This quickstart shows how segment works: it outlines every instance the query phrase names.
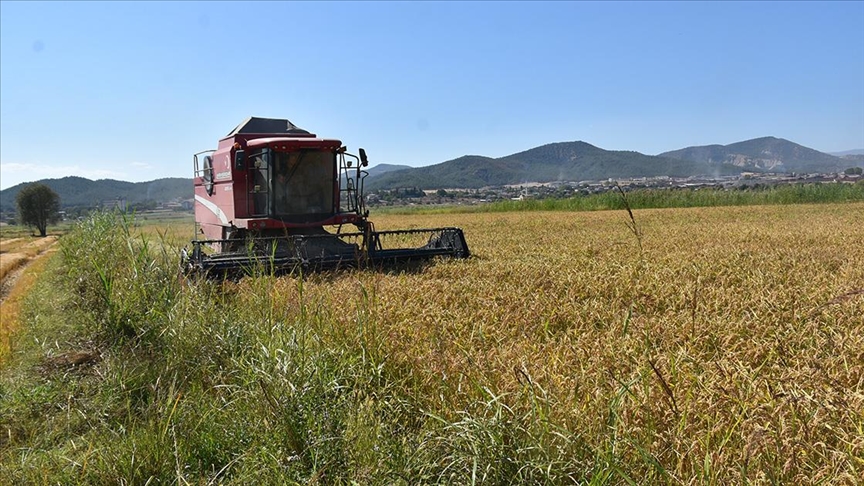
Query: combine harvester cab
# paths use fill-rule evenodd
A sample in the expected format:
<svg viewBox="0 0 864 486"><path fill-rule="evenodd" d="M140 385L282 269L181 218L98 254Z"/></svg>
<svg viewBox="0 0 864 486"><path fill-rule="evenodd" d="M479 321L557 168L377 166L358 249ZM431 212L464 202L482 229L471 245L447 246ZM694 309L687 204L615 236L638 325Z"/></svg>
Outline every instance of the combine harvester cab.
<svg viewBox="0 0 864 486"><path fill-rule="evenodd" d="M386 266L403 262L427 260L439 256L467 259L469 252L462 230L457 227L375 231L364 202L363 187L368 161L362 147L358 156L349 154L339 140L319 138L286 120L250 117L221 139L217 149L194 154L195 223L196 235L191 251L183 250L183 264L188 272L218 275L250 273L262 270L275 273L352 266ZM353 231L342 232L347 224Z"/></svg>

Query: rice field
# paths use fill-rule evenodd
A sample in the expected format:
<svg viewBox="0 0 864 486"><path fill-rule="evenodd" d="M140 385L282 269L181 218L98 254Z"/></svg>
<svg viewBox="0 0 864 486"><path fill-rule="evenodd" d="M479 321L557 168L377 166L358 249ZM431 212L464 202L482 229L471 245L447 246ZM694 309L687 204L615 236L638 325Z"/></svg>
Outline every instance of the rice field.
<svg viewBox="0 0 864 486"><path fill-rule="evenodd" d="M634 210L632 219L626 211L384 215L373 218L378 230L456 225L463 228L474 257L463 261L441 261L413 271L354 271L210 282L177 278L176 248L192 233L186 226L118 228L116 220L98 222L62 238L61 250L32 293L26 325L12 345L18 362L0 375L0 482L50 483L405 484L620 484L861 483L864 475L864 234L860 221L864 203ZM82 366L69 366L74 352L93 356Z"/></svg>

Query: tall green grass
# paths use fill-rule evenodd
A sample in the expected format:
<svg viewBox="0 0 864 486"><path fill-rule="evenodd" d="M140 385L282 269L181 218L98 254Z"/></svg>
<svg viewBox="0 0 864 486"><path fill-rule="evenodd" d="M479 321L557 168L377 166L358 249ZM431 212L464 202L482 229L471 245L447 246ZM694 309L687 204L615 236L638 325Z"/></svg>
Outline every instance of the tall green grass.
<svg viewBox="0 0 864 486"><path fill-rule="evenodd" d="M96 340L111 342L132 339L139 341L158 340L159 325L164 321L173 305L179 289L177 276L179 265L176 253L164 243L164 238L156 244L144 236L132 236L133 217L117 212L96 212L61 240L61 251L66 264L63 282L74 290L76 307L88 316L86 324Z"/></svg>

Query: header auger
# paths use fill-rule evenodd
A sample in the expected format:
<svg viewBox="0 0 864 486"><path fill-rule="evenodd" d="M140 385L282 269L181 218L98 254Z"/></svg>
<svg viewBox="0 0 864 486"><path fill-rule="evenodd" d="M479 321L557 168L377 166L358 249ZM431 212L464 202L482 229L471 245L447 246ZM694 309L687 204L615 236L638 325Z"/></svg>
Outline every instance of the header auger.
<svg viewBox="0 0 864 486"><path fill-rule="evenodd" d="M353 266L387 266L404 262L428 260L436 256L466 258L469 252L462 230L454 227L384 231L376 231L365 206L363 188L368 162L365 151L361 148L358 155L350 154L340 140L319 138L286 120L250 117L219 141L217 149L194 154L195 221L196 235L191 251L183 250L183 265L188 272L218 275L255 272L257 268L276 273ZM354 231L342 232L344 225L353 225Z"/></svg>

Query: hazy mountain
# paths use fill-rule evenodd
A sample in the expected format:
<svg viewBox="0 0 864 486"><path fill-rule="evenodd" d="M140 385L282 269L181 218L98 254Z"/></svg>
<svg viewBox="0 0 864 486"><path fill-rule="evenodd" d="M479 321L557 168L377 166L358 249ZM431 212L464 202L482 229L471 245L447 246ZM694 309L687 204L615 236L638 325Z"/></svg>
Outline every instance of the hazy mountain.
<svg viewBox="0 0 864 486"><path fill-rule="evenodd" d="M368 177L371 177L383 174L389 172L412 168L406 165L388 164L382 163L366 169L369 175Z"/></svg>
<svg viewBox="0 0 864 486"><path fill-rule="evenodd" d="M864 167L864 154L849 154L839 157L849 166Z"/></svg>
<svg viewBox="0 0 864 486"><path fill-rule="evenodd" d="M108 179L94 181L84 178L71 176L58 179L47 179L39 181L54 190L59 196L63 207L94 207L104 201L115 200L119 197L125 198L128 204L150 201L164 202L179 198L184 199L190 199L194 197L194 193L192 179L178 178L167 178L146 182L135 183ZM15 210L15 198L20 189L31 183L23 183L0 191L0 208L4 211Z"/></svg>
<svg viewBox="0 0 864 486"><path fill-rule="evenodd" d="M373 190L400 187L417 187L425 189L450 188L477 188L487 186L536 182L599 180L614 178L647 177L663 175L682 177L694 175L739 173L740 169L732 166L724 167L671 158L645 155L637 152L605 150L581 141L550 144L500 158L469 155L435 165L389 172L367 180L366 187Z"/></svg>
<svg viewBox="0 0 864 486"><path fill-rule="evenodd" d="M830 154L839 157L851 165L854 166L864 167L864 149L856 149L839 152L834 152Z"/></svg>
<svg viewBox="0 0 864 486"><path fill-rule="evenodd" d="M828 172L839 171L849 167L849 162L837 157L808 148L781 138L765 137L724 145L695 146L663 153L659 156L714 165L730 164L745 170L760 170L776 172Z"/></svg>
<svg viewBox="0 0 864 486"><path fill-rule="evenodd" d="M411 168L412 167L406 165L386 164L377 164L375 166L365 169L368 174L366 180L368 181L375 177L385 173ZM352 178L355 173L352 167L347 173L342 173L341 178L341 183L343 187L345 187L349 174Z"/></svg>
<svg viewBox="0 0 864 486"><path fill-rule="evenodd" d="M851 156L864 155L864 149L852 149L854 150L849 150L838 152L831 152L828 154L840 157L848 156L853 155Z"/></svg>

